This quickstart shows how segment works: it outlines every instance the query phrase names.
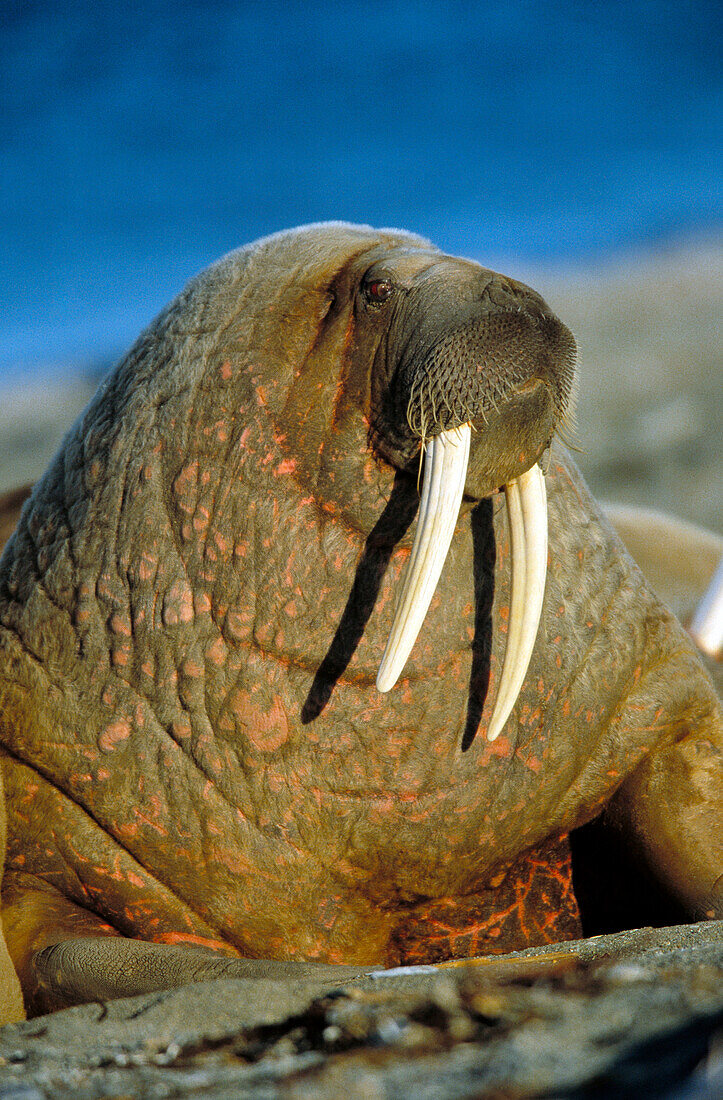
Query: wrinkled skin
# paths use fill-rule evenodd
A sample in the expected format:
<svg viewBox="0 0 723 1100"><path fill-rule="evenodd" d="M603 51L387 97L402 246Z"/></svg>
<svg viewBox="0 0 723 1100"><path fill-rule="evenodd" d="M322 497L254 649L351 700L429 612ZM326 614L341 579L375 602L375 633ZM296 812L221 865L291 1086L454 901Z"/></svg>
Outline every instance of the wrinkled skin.
<svg viewBox="0 0 723 1100"><path fill-rule="evenodd" d="M573 340L535 292L403 234L333 224L279 235L233 254L196 279L145 334L104 384L34 491L0 564L0 720L8 834L2 914L8 946L31 1012L98 995L92 939L72 965L89 974L87 989L65 995L51 973L66 939L119 936L169 945L167 984L175 984L184 943L232 957L386 966L511 949L579 935L579 915L571 880L568 833L606 808L609 820L669 893L694 917L721 915L721 719L715 694L681 626L659 604L597 509L568 455L554 442L546 469L550 539L547 587L538 638L522 692L498 741L485 739L504 653L509 601L510 539L498 489L540 459L564 414L571 380ZM429 436L466 418L475 426L463 505L435 598L399 683L385 695L373 686L414 526L421 431ZM123 972L137 947L119 938L112 968ZM428 375L436 394L415 410L411 397ZM377 302L370 286L390 282L394 292Z"/></svg>

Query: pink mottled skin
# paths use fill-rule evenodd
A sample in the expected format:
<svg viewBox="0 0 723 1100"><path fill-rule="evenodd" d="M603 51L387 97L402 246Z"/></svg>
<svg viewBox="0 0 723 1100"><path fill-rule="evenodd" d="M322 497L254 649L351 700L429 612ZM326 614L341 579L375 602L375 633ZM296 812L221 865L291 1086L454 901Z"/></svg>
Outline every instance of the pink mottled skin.
<svg viewBox="0 0 723 1100"><path fill-rule="evenodd" d="M536 461L555 430L554 406L534 389L477 423L465 498L446 565L420 637L398 685L384 696L373 686L411 538L419 444L396 419L392 362L408 315L444 325L456 301L492 316L490 375L503 373L506 340L524 351L529 336L506 299L522 301L552 349L546 369L554 373L559 324L533 292L403 234L336 225L279 235L230 255L189 285L109 377L36 487L0 565L0 723L8 834L3 897L7 942L30 1007L48 1007L33 985L33 952L74 935L121 936L167 944L194 943L241 958L392 964L512 949L580 934L567 836L604 809L667 889L698 917L720 913L721 853L715 842L722 725L715 695L682 629L654 598L599 512L564 449L553 445L548 471L550 554L543 620L524 687L502 737L485 740L505 646L509 593L509 541L501 498L489 494ZM359 288L371 265L385 264L402 289L390 321L360 305ZM453 284L450 306L438 288Z"/></svg>

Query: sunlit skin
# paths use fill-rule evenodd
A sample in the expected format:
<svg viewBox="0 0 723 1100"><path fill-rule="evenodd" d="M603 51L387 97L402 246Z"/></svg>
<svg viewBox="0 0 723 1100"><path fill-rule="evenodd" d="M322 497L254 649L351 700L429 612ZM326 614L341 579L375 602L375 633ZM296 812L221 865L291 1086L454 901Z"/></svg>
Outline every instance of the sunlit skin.
<svg viewBox="0 0 723 1100"><path fill-rule="evenodd" d="M389 965L505 951L580 935L567 835L605 807L653 872L695 917L720 913L720 715L715 695L682 628L654 599L599 512L565 450L554 440L567 411L574 347L571 336L534 291L406 235L333 224L280 235L230 255L194 281L115 369L35 490L0 565L0 718L8 836L3 892L4 933L31 1011L60 1006L63 995L40 985L33 953L67 938L97 936L204 946L235 960L253 958ZM421 438L465 420L474 425L464 496L447 559L425 621L397 684L383 695L374 687L414 529ZM511 549L501 489L544 456L549 513L548 569L541 623L522 691L499 738L486 739L506 647ZM133 946L118 938L119 966ZM85 1000L94 998L91 958Z"/></svg>

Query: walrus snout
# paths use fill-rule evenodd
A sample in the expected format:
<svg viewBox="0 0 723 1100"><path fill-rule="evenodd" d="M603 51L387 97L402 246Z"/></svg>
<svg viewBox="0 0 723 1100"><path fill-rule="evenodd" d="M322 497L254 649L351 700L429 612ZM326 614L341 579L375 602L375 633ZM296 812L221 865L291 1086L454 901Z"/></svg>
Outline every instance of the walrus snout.
<svg viewBox="0 0 723 1100"><path fill-rule="evenodd" d="M568 329L554 315L520 308L513 310L483 310L472 322L441 334L422 359L404 365L399 377L399 403L407 396L405 418L413 434L424 439L439 432L469 422L479 431L484 431L495 417L500 416L510 399L517 401L535 389L533 383L543 382L556 419L564 415L571 393L576 352L574 340Z"/></svg>
<svg viewBox="0 0 723 1100"><path fill-rule="evenodd" d="M533 289L465 262L454 267L446 260L425 270L406 307L407 323L396 335L402 354L390 388L392 421L405 425L409 438L421 441L424 460L419 519L390 634L376 682L379 691L390 691L400 674L423 621L447 555L463 495L480 498L505 485L513 563L513 580L507 650L487 737L495 740L504 726L522 684L532 654L543 601L547 559L547 504L544 478L537 463L567 409L572 388L576 350L573 336ZM437 267L446 277L438 282Z"/></svg>
<svg viewBox="0 0 723 1100"><path fill-rule="evenodd" d="M555 425L565 415L572 391L576 354L574 337L537 292L523 284L468 262L443 258L423 270L408 286L390 325L387 347L400 350L398 358L385 364L372 408L372 423L379 451L397 466L411 468L421 444L443 431L469 423L479 437L501 417L507 420L510 445L519 434L520 400L529 398L527 436L537 418L540 454L549 441ZM545 383L544 402L526 384L537 380ZM504 441L498 432L493 443L496 451Z"/></svg>

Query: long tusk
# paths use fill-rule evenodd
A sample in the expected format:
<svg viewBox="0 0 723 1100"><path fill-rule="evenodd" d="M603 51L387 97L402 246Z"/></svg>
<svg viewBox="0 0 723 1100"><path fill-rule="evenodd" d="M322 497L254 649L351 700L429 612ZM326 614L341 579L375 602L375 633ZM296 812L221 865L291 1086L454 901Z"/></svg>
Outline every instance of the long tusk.
<svg viewBox="0 0 723 1100"><path fill-rule="evenodd" d="M540 466L536 465L522 475L505 486L510 532L512 567L510 611L505 657L494 709L487 732L487 740L492 741L496 739L504 727L522 686L530 661L537 633L543 602L547 563L547 506L545 482Z"/></svg>
<svg viewBox="0 0 723 1100"><path fill-rule="evenodd" d="M714 659L720 660L723 656L723 556L717 570L696 612L689 628L690 633L698 646L703 652Z"/></svg>
<svg viewBox="0 0 723 1100"><path fill-rule="evenodd" d="M471 436L470 424L441 432L430 440L426 449L422 490L417 527L393 623L377 677L376 686L380 692L389 691L395 684L405 664L425 617L445 561L456 523L465 483Z"/></svg>

